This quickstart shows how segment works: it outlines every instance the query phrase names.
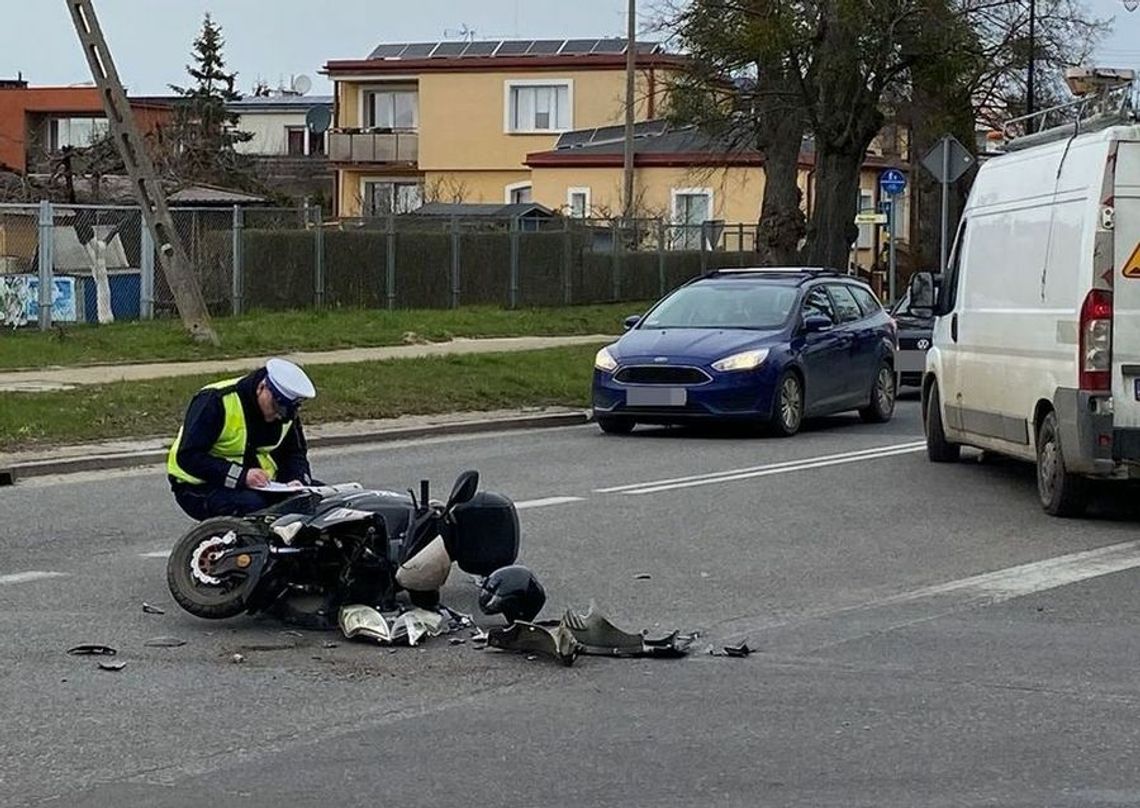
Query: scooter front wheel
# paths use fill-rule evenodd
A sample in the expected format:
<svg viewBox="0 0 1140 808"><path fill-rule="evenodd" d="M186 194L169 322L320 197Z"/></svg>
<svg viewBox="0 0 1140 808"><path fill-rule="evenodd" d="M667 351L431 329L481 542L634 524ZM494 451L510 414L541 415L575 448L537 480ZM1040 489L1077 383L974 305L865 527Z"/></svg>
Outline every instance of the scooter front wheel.
<svg viewBox="0 0 1140 808"><path fill-rule="evenodd" d="M245 610L249 597L257 585L257 578L246 571L250 564L247 556L236 555L232 564L218 564L224 555L233 556L233 551L242 549L261 550L266 545L266 537L258 535L256 527L243 520L231 517L220 517L205 520L180 538L169 557L167 565L167 583L172 596L181 607L195 616L208 619L222 619L236 616Z"/></svg>

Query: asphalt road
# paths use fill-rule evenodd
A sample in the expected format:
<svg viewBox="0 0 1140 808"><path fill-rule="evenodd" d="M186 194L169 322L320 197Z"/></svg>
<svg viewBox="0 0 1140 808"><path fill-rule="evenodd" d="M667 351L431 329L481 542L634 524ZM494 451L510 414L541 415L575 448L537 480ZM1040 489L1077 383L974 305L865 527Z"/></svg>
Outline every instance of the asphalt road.
<svg viewBox="0 0 1140 808"><path fill-rule="evenodd" d="M905 401L890 425L868 427L854 418L830 418L791 440L661 429L616 438L582 427L315 452L321 477L405 489L427 475L442 495L460 469L479 468L486 488L505 492L522 505L523 561L539 573L549 594L545 617L590 604L627 629L701 631L692 655L681 661L582 658L572 667L435 639L421 648L393 650L345 642L333 634L289 632L267 619L203 622L180 612L165 590L163 554L186 526L158 469L30 480L0 494L0 805L82 806L619 806L1110 806L1139 804L1140 687L1134 672L1140 650L1138 506L1134 490L1107 491L1088 521L1054 521L1039 511L1030 467L968 459L955 466L932 466L924 457L916 402ZM114 673L64 651L83 641L114 645L126 667ZM454 571L444 597L454 608L476 612L470 576ZM745 640L757 652L744 659L708 655L707 649ZM157 635L184 639L180 648L146 646ZM165 608L164 615L143 614L143 601Z"/></svg>

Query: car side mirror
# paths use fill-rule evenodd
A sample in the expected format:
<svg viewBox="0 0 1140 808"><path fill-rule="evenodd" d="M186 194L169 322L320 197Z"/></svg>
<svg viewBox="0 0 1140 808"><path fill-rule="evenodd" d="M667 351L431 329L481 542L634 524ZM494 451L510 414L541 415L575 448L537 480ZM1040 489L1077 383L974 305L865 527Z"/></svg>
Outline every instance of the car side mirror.
<svg viewBox="0 0 1140 808"><path fill-rule="evenodd" d="M477 491L479 482L479 475L477 471L469 470L461 473L454 485L446 506L447 510L451 510L455 506L468 502L473 498Z"/></svg>
<svg viewBox="0 0 1140 808"><path fill-rule="evenodd" d="M641 315L635 315L631 315L625 318L623 322L624 330L630 330L638 324L642 318Z"/></svg>
<svg viewBox="0 0 1140 808"><path fill-rule="evenodd" d="M804 317L803 322L803 330L807 333L816 333L828 330L834 326L832 319L822 314L811 314Z"/></svg>
<svg viewBox="0 0 1140 808"><path fill-rule="evenodd" d="M927 272L920 272L912 275L909 286L910 304L910 311L921 316L922 311L928 311L932 313L936 306L935 277L933 273Z"/></svg>

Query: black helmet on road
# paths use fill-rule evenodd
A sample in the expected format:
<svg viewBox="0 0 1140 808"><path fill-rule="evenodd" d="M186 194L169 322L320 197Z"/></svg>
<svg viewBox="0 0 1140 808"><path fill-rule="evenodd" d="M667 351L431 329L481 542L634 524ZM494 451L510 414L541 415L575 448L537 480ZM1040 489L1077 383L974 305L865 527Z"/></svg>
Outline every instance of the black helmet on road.
<svg viewBox="0 0 1140 808"><path fill-rule="evenodd" d="M535 618L544 606L546 598L544 589L535 576L527 567L520 565L511 565L496 570L483 581L478 600L481 610L486 614L502 614L509 623L520 621L530 622Z"/></svg>

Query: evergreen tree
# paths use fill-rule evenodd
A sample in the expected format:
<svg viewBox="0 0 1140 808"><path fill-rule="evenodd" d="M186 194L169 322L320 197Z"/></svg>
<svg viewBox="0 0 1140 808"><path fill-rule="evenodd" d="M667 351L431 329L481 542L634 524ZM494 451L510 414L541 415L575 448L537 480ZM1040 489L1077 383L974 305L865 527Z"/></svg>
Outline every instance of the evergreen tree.
<svg viewBox="0 0 1140 808"><path fill-rule="evenodd" d="M207 12L200 34L193 43L192 64L185 67L194 84L188 87L169 86L183 98L175 113L173 153L168 161L178 178L185 181L209 182L238 187L253 187L256 183L251 161L235 152L235 144L250 141L252 134L237 130L238 116L227 110L226 105L242 97L235 89L237 72L227 72L223 51L225 42L220 27Z"/></svg>

